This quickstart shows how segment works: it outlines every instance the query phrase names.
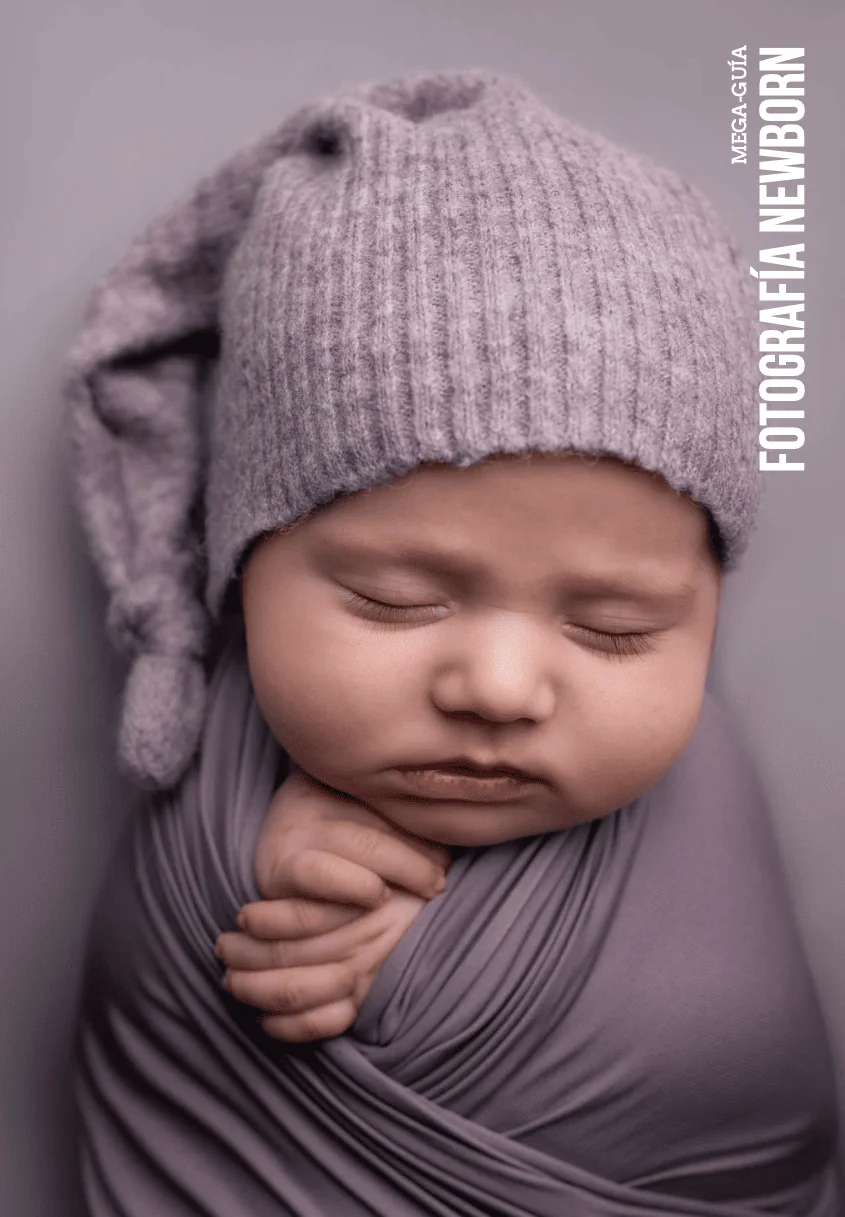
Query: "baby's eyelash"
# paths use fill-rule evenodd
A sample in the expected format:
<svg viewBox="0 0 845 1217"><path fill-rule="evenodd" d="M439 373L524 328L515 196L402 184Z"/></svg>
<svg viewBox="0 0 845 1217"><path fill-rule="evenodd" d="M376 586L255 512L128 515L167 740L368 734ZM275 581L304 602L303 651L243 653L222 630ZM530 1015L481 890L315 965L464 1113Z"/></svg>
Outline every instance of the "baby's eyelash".
<svg viewBox="0 0 845 1217"><path fill-rule="evenodd" d="M573 627L583 634L600 641L601 645L591 648L609 658L619 658L647 653L653 649L653 633L643 631L616 633L597 630L586 626L577 625ZM403 614L438 609L438 605L418 605L400 606L388 604L350 591L348 594L350 602L366 609L368 614L373 620L396 623L408 619Z"/></svg>
<svg viewBox="0 0 845 1217"><path fill-rule="evenodd" d="M355 592L347 592L350 602L367 609L371 617L377 620L393 622L404 619L400 615L423 610L435 610L440 606L434 605L419 605L399 606L387 604L359 594ZM393 614L400 614L399 618Z"/></svg>
<svg viewBox="0 0 845 1217"><path fill-rule="evenodd" d="M653 634L648 632L613 633L595 630L584 626L576 626L578 630L590 636L594 636L609 644L610 650L603 645L594 649L611 658L643 654L653 650Z"/></svg>

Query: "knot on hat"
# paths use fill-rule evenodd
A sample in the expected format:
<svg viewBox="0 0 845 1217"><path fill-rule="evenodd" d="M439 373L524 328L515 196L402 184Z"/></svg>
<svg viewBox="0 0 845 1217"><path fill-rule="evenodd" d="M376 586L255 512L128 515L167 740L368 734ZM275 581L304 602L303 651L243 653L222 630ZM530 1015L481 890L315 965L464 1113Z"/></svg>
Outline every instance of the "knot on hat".
<svg viewBox="0 0 845 1217"><path fill-rule="evenodd" d="M169 789L182 777L199 746L205 717L206 695L205 673L201 662L194 657L143 653L136 660L130 672L126 686L118 739L118 758L121 769L143 789Z"/></svg>
<svg viewBox="0 0 845 1217"><path fill-rule="evenodd" d="M117 646L132 655L153 654L176 656L185 655L202 656L206 645L209 623L206 611L191 591L166 571L147 574L117 590L110 600L106 624L110 635Z"/></svg>
<svg viewBox="0 0 845 1217"><path fill-rule="evenodd" d="M171 570L149 573L117 590L111 598L106 624L114 643L134 657L125 689L118 738L118 757L121 770L144 789L170 788L181 778L199 745L206 707L206 684L203 663L209 625L208 614L187 585L177 580Z"/></svg>

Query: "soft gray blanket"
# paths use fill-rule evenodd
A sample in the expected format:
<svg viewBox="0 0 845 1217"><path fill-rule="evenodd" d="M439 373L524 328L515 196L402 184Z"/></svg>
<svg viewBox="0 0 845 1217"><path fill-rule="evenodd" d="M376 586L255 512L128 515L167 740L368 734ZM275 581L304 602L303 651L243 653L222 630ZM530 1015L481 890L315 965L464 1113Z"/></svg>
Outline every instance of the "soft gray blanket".
<svg viewBox="0 0 845 1217"><path fill-rule="evenodd" d="M841 1217L833 1163L837 1122L831 1057L760 789L722 707L707 693L694 738L664 779L651 792L604 819L558 833L456 852L445 894L429 902L383 967L352 1030L334 1040L290 1047L263 1034L255 1011L226 995L212 945L244 902L259 898L251 869L256 835L288 762L255 704L241 640L234 640L215 668L201 756L176 795L152 796L128 824L95 913L79 1024L77 1090L82 1120L84 1177L92 1217L423 1217L651 1217L655 1215Z"/></svg>

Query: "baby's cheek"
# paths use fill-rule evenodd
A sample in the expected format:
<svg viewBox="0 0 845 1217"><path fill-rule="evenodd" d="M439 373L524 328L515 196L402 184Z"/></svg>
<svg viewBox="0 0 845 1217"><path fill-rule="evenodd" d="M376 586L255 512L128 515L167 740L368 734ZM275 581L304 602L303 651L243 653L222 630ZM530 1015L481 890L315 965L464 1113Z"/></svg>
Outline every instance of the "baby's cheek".
<svg viewBox="0 0 845 1217"><path fill-rule="evenodd" d="M249 654L249 665L251 680L256 699L263 716L276 740L285 750L299 758L303 747L307 751L331 741L333 734L333 721L342 710L342 681L331 681L323 670L325 657L305 645L299 645L295 637L287 636L284 645L275 639L255 638Z"/></svg>
<svg viewBox="0 0 845 1217"><path fill-rule="evenodd" d="M672 695L671 689L643 688L636 699L607 698L607 712L599 717L579 736L580 754L573 765L570 780L572 802L590 818L609 813L632 801L657 783L681 754L692 736L700 710L702 692L687 685Z"/></svg>

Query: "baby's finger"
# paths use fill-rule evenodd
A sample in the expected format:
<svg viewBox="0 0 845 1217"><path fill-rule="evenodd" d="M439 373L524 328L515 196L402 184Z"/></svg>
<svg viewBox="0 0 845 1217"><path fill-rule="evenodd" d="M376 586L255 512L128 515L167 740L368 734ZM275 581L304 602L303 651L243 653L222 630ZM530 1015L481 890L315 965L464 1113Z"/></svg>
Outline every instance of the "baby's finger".
<svg viewBox="0 0 845 1217"><path fill-rule="evenodd" d="M303 896L308 898L373 908L381 904L389 894L389 890L378 874L357 862L326 849L309 848L302 850L289 858L286 867L287 896Z"/></svg>
<svg viewBox="0 0 845 1217"><path fill-rule="evenodd" d="M257 939L269 940L306 938L323 934L356 920L364 914L360 907L346 904L335 904L304 898L294 897L280 900L267 900L250 903L243 906L238 917L238 924L242 930Z"/></svg>
<svg viewBox="0 0 845 1217"><path fill-rule="evenodd" d="M350 997L299 1014L289 1015L268 1015L260 1021L265 1032L272 1037L287 1042L307 1042L335 1037L344 1033L354 1022L358 1014L358 1007Z"/></svg>
<svg viewBox="0 0 845 1217"><path fill-rule="evenodd" d="M256 1006L272 1014L294 1014L350 997L356 992L357 980L353 969L349 964L333 962L318 966L306 966L259 972L229 970L224 978L224 986L239 1001Z"/></svg>
<svg viewBox="0 0 845 1217"><path fill-rule="evenodd" d="M348 932L336 932L295 940L262 941L244 933L226 933L219 936L214 954L230 969L251 971L280 969L342 961L348 957L351 951L374 940L384 931L378 922L371 922L371 929L363 922L360 931L351 936Z"/></svg>
<svg viewBox="0 0 845 1217"><path fill-rule="evenodd" d="M241 933L226 933L218 938L214 951L215 956L230 970L253 971L262 971L322 962L326 960L302 957L301 946L306 943L321 942L321 938L285 942L281 941L270 942L254 939L250 935Z"/></svg>
<svg viewBox="0 0 845 1217"><path fill-rule="evenodd" d="M445 871L450 858L445 850L417 839L386 832L372 826L349 820L335 820L321 824L320 839L321 847L375 873L388 884L410 891L427 899L437 895L443 888Z"/></svg>
<svg viewBox="0 0 845 1217"><path fill-rule="evenodd" d="M409 840L413 843L413 848L418 851L422 851L433 863L439 872L447 870L452 862L452 856L447 847L420 838L409 836Z"/></svg>

